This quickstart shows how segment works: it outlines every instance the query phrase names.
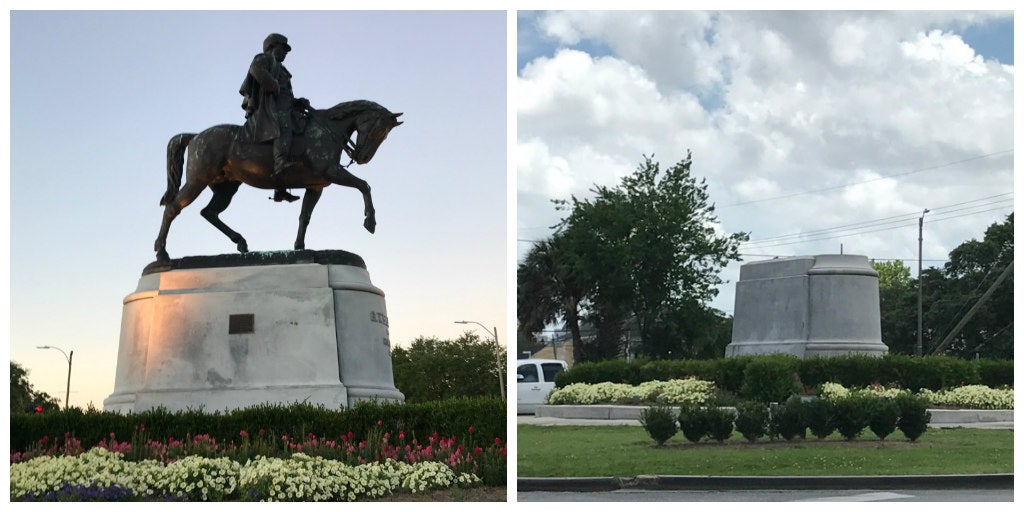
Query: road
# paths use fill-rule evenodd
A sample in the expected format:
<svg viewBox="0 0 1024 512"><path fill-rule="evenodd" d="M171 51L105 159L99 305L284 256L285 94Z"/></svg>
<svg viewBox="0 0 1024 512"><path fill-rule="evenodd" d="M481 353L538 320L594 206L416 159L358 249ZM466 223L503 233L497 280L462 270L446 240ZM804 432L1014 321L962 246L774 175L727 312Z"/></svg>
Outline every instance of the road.
<svg viewBox="0 0 1024 512"><path fill-rule="evenodd" d="M518 492L517 497L518 502L816 502L862 502L885 501L912 502L1013 502L1013 489L916 490L763 490L741 491L667 491L621 490L606 492Z"/></svg>

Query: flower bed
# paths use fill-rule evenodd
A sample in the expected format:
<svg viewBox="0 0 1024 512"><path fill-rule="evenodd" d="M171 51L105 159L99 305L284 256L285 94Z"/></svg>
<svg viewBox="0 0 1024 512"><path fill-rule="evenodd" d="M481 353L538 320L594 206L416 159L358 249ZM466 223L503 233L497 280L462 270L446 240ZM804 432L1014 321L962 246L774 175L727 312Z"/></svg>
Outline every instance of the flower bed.
<svg viewBox="0 0 1024 512"><path fill-rule="evenodd" d="M926 389L921 389L917 395L928 401L934 407L949 407L975 409L1014 409L1013 389L1005 388L998 388L994 389L983 385L967 385L936 392ZM829 382L822 385L820 389L820 397L827 399L835 399L855 394L868 394L890 398L894 398L900 394L910 392L896 387L887 387L875 385L860 389L850 390L839 384Z"/></svg>
<svg viewBox="0 0 1024 512"><path fill-rule="evenodd" d="M547 400L549 405L584 405L607 404L629 405L644 404L692 404L707 405L714 399L716 387L714 382L690 378L689 379L645 382L636 386L607 382L595 384L577 383L554 389ZM925 399L934 407L982 409L1013 409L1013 388L992 388L982 385L967 385L936 392L922 388L917 395ZM895 399L902 394L910 394L910 391L896 386L884 386L876 384L863 388L848 388L835 382L825 382L818 387L818 396L828 400L834 400L852 395L868 395Z"/></svg>
<svg viewBox="0 0 1024 512"><path fill-rule="evenodd" d="M937 392L926 389L920 390L920 395L928 400L932 405L942 407L952 407L978 409L1014 409L1014 398L1012 389L995 389L981 385L968 385Z"/></svg>
<svg viewBox="0 0 1024 512"><path fill-rule="evenodd" d="M469 486L481 482L476 475L457 472L443 462L425 461L410 464L392 459L354 466L338 461L296 453L287 459L259 457L242 464L225 457L214 459L191 455L167 464L152 460L133 462L124 460L123 454L97 447L77 456L42 456L11 466L10 495L12 500L38 500L50 492L65 488L74 493L75 486L96 489L98 493L107 492L109 499L150 499L160 497L193 501L243 500L250 501L350 501L373 498L400 491L415 493L455 486Z"/></svg>
<svg viewBox="0 0 1024 512"><path fill-rule="evenodd" d="M548 404L559 405L626 404L652 403L667 404L707 404L714 396L714 382L693 378L664 381L648 381L636 386L606 382L595 384L577 383L553 390L548 399Z"/></svg>
<svg viewBox="0 0 1024 512"><path fill-rule="evenodd" d="M11 453L11 500L164 500L183 499L192 501L241 500L349 501L374 498L395 492L421 493L429 490L481 484L499 485L505 482L507 449L500 437L480 446L473 441L473 427L467 428L465 446L454 437L431 436L424 446L401 431L395 436L380 430L380 423L366 440L356 441L352 432L333 440L308 434L304 439L274 438L262 431L254 435L240 431L241 443L219 443L209 435L199 434L184 440L154 440L146 438L145 427L140 425L131 441L118 441L113 434L87 451L70 433L59 439L43 438L27 451Z"/></svg>

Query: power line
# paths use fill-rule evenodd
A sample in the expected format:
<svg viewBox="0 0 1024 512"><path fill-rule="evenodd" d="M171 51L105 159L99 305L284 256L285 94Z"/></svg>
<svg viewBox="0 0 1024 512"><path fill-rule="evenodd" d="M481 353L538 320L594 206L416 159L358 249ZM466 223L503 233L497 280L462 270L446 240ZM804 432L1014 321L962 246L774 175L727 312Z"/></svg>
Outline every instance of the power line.
<svg viewBox="0 0 1024 512"><path fill-rule="evenodd" d="M743 245L748 249L764 249L772 247L805 243L848 237L896 229L916 225L916 220L909 223L906 221L902 224L885 228L834 234L806 239L785 242L781 241L772 243L754 242L749 242ZM944 216L934 216L929 219L929 223L939 222L956 218L999 210L1006 208L1012 208L1013 204L972 212L956 215ZM960 210L954 210L949 212L944 212L945 214L952 213Z"/></svg>
<svg viewBox="0 0 1024 512"><path fill-rule="evenodd" d="M913 170L905 172L879 176L868 180L829 187L808 190L785 195L717 206L717 208L723 208L746 205L763 202L794 197L819 192L830 191L873 182L888 178L892 178L905 176L926 171L938 169L977 160L1007 153L1012 153L1014 149L1010 149L973 157L962 160L937 165Z"/></svg>
<svg viewBox="0 0 1024 512"><path fill-rule="evenodd" d="M771 237L745 242L744 245L755 245L764 242L779 241L790 238L800 238L835 231L844 231L848 229L857 229L869 227L876 227L884 225L905 222L912 220L916 221L920 212L913 212L904 214L848 224L827 228ZM932 208L931 212L948 213L997 204L1013 200L1013 198L1006 198L964 208L950 210L954 207L1014 194L1010 192L963 202ZM943 212L939 210L949 210Z"/></svg>

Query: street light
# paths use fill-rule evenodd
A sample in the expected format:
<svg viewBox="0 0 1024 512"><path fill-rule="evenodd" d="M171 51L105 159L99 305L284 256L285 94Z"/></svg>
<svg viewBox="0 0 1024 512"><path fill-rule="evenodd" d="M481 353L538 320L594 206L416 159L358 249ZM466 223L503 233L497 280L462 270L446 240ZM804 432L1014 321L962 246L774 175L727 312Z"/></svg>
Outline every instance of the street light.
<svg viewBox="0 0 1024 512"><path fill-rule="evenodd" d="M501 347L498 341L497 330L495 326L493 329L493 333L483 324L479 322L473 321L459 320L461 321L455 321L456 324L467 324L472 323L478 325L484 329L488 334L493 336L496 349L495 353L496 359L496 365L499 381L499 388L502 401L506 402L505 385L505 380L503 376L503 370L500 357L501 353Z"/></svg>
<svg viewBox="0 0 1024 512"><path fill-rule="evenodd" d="M38 346L37 349L53 349L58 351L62 353L66 359L68 363L68 372L66 392L65 405L65 411L69 406L69 397L70 385L71 373L73 354L73 350L70 351L70 355L66 353L61 349L57 347L45 345L43 346Z"/></svg>
<svg viewBox="0 0 1024 512"><path fill-rule="evenodd" d="M922 253L923 231L923 221L925 214L930 211L925 208L919 220L919 247L918 270L917 326L917 336L915 350L916 356L922 356L923 352L922 341L923 317L922 310L923 278L921 274L922 270Z"/></svg>

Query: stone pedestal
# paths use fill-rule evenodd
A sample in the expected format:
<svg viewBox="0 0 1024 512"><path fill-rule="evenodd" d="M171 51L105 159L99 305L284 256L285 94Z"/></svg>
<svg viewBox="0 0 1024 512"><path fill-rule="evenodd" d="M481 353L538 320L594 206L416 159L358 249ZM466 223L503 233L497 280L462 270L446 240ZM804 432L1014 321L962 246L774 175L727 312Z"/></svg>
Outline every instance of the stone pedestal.
<svg viewBox="0 0 1024 512"><path fill-rule="evenodd" d="M838 355L854 353L881 355L888 350L881 340L878 276L865 255L819 255L776 259L749 263L742 266L736 287L732 342L726 347L726 355L786 353L801 357Z"/></svg>
<svg viewBox="0 0 1024 512"><path fill-rule="evenodd" d="M384 293L372 284L360 256L342 251L290 251L184 258L146 267L136 290L124 299L115 389L104 402L104 409L123 412L147 410L160 405L172 411L203 407L207 411L241 408L257 404L306 402L338 409L363 400L404 400L404 396L394 387Z"/></svg>

